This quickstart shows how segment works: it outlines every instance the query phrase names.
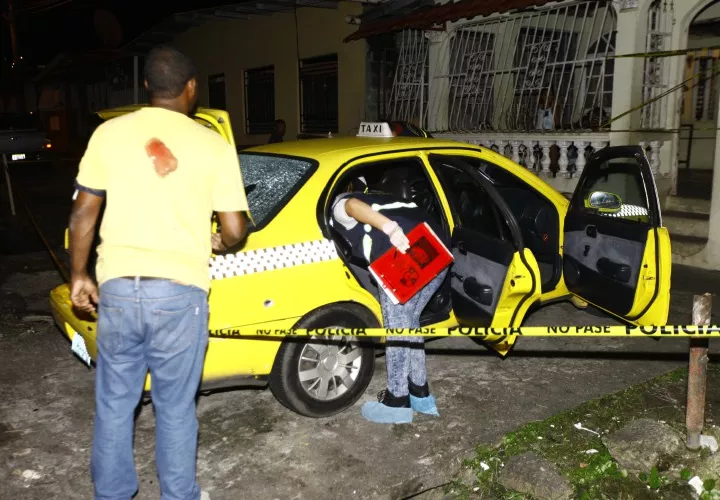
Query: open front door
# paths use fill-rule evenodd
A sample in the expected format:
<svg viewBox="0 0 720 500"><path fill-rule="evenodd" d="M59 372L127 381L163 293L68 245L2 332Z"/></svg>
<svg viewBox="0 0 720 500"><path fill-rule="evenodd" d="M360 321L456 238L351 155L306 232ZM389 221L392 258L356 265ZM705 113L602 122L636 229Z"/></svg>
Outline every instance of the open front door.
<svg viewBox="0 0 720 500"><path fill-rule="evenodd" d="M451 209L454 226L452 234L452 251L455 260L451 268L452 307L456 318L461 325L483 327L491 326L500 328L520 326L528 308L540 295L540 280L538 267L532 252L523 248L520 230L508 207L492 185L475 169L457 157L430 154L429 160L438 176ZM485 339L500 354L506 354L516 337L499 336Z"/></svg>
<svg viewBox="0 0 720 500"><path fill-rule="evenodd" d="M644 325L662 325L666 323L669 309L671 254L669 234L662 224L657 191L650 167L642 148L638 146L605 147L590 158L580 178L565 219L563 272L566 285L572 293L602 309L635 324Z"/></svg>

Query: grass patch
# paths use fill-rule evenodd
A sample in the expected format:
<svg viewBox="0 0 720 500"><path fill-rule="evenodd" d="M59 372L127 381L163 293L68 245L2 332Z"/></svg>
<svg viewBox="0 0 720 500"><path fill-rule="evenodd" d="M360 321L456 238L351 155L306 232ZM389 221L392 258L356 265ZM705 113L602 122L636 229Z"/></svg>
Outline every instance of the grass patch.
<svg viewBox="0 0 720 500"><path fill-rule="evenodd" d="M465 463L477 479L474 485L455 483L448 489L458 498L513 500L530 499L530 497L505 489L498 481L505 463L514 456L531 451L555 464L561 473L569 480L575 491L575 498L583 500L608 499L693 498L687 480L694 476L695 461L682 465L679 457L665 457L656 468L646 473L635 474L624 470L612 457L601 441L601 437L616 431L634 419L649 418L665 422L679 432L681 436L685 436L685 402L687 382L687 368L680 368L649 381L586 403L538 422L533 422L505 435L498 446L478 446L474 457ZM705 481L706 491L700 499L720 498L720 485ZM720 382L720 366L710 364L708 371L708 388ZM709 392L706 417L712 422L712 403ZM706 451L695 456L696 461L707 455Z"/></svg>

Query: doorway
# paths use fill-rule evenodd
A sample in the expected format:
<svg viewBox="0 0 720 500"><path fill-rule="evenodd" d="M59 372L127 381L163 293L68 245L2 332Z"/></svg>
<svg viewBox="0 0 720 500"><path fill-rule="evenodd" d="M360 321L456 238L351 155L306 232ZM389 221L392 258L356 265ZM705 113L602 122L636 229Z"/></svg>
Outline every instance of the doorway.
<svg viewBox="0 0 720 500"><path fill-rule="evenodd" d="M716 138L718 125L718 93L720 89L720 49L707 49L720 45L720 0L709 5L695 17L690 26L688 37L688 49L698 49L687 54L684 69L684 80L689 80L681 101L681 116L678 161L677 196L682 197L709 201L711 197Z"/></svg>
<svg viewBox="0 0 720 500"><path fill-rule="evenodd" d="M208 104L210 108L224 110L226 109L226 99L225 76L224 74L209 75L208 82Z"/></svg>

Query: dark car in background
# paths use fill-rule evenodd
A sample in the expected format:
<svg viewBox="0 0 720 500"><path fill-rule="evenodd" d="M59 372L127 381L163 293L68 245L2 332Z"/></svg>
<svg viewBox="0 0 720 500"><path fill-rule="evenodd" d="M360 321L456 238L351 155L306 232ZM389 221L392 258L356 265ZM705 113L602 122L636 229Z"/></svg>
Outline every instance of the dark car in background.
<svg viewBox="0 0 720 500"><path fill-rule="evenodd" d="M0 113L0 155L5 155L8 164L38 162L51 160L52 144L46 133L42 128L40 118L34 113Z"/></svg>
<svg viewBox="0 0 720 500"><path fill-rule="evenodd" d="M433 136L427 131L410 122L404 121L388 121L389 124L395 136L400 137L412 137L433 138Z"/></svg>

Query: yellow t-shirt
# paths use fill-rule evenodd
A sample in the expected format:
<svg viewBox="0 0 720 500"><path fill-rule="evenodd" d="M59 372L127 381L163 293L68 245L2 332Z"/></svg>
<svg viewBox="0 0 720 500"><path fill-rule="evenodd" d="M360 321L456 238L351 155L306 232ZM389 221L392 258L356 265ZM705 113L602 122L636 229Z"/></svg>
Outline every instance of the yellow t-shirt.
<svg viewBox="0 0 720 500"><path fill-rule="evenodd" d="M106 195L106 206L100 230L101 243L98 248L96 274L99 285L110 279L127 276L142 276L164 278L199 287L207 291L210 287L209 260L211 253L211 216L213 211L222 212L244 211L248 209L237 153L233 147L216 132L201 125L183 114L156 107L148 107L103 123L93 134L80 164L77 180L78 189ZM178 160L177 169L164 177L159 176L145 150L145 144L154 137L162 141Z"/></svg>

